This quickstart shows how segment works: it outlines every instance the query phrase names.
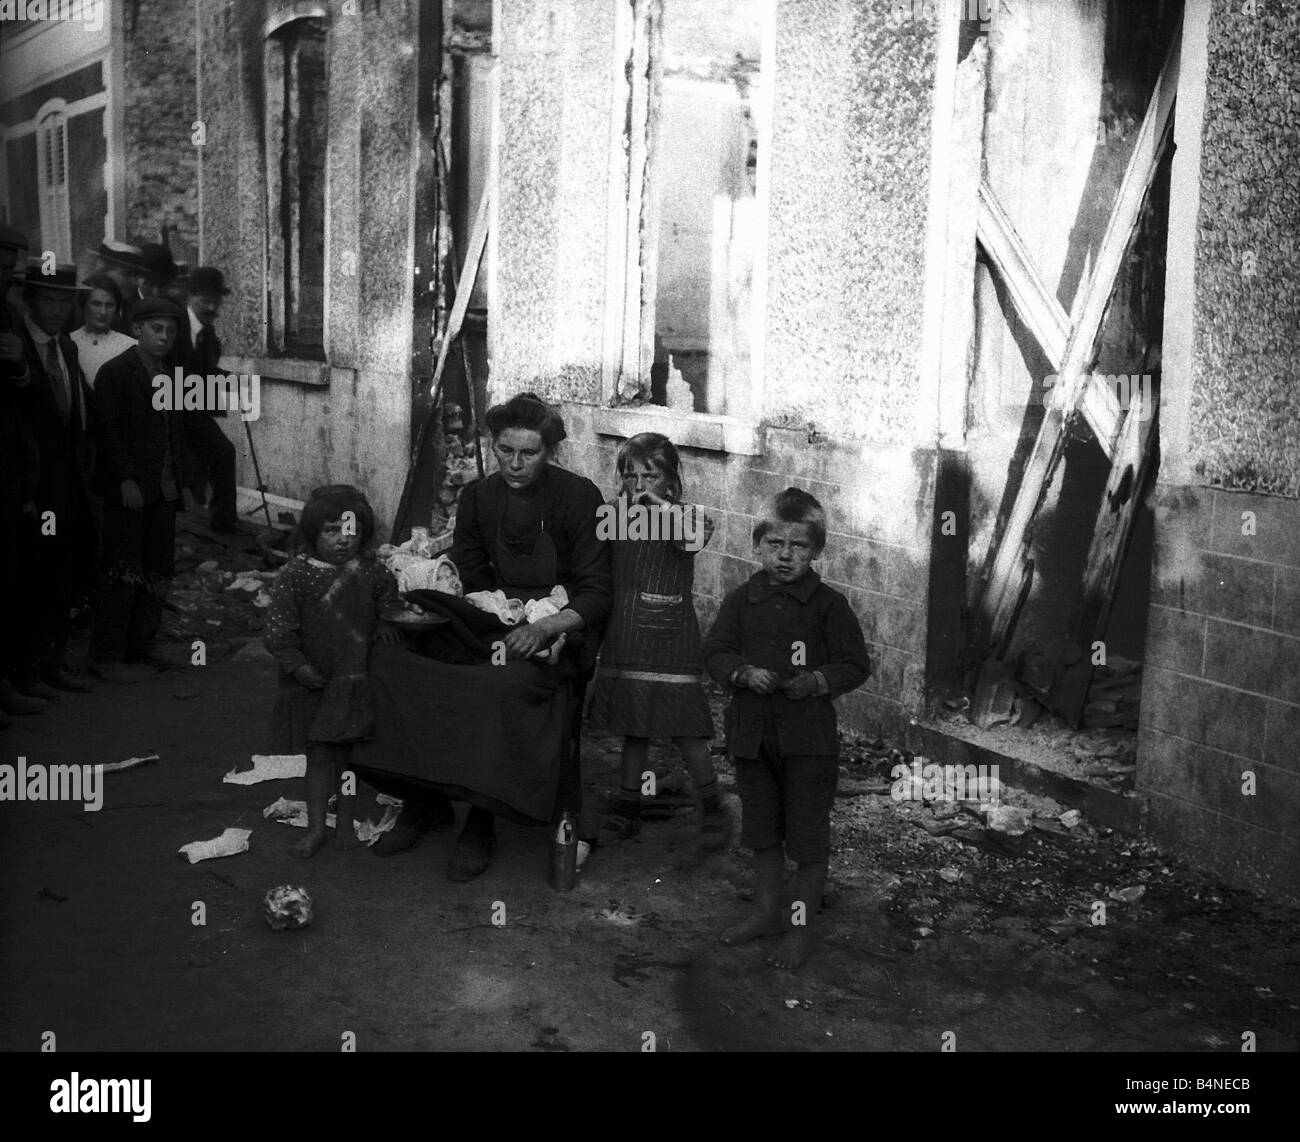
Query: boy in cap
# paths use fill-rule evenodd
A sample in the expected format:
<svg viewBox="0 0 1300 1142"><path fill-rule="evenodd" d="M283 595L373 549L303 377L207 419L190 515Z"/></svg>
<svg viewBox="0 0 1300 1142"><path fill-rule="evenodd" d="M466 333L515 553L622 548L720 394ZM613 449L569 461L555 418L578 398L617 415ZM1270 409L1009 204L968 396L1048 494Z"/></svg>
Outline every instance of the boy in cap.
<svg viewBox="0 0 1300 1142"><path fill-rule="evenodd" d="M153 647L162 617L162 604L172 576L175 539L175 514L182 508L185 483L185 444L179 412L153 407L153 377L166 374L164 364L175 344L175 335L185 316L167 298L147 298L136 304L134 316L135 344L100 368L94 396L101 427L100 479L104 494L104 557L90 649L90 672L110 682L138 682L153 672L141 664L170 665Z"/></svg>
<svg viewBox="0 0 1300 1142"><path fill-rule="evenodd" d="M830 820L838 774L838 734L833 699L860 686L870 674L870 664L860 624L844 596L824 584L810 565L825 549L826 513L812 495L793 487L775 496L753 528L754 547L763 569L727 594L703 647L706 669L733 694L726 721L728 751L733 759L742 806L742 844L754 850L756 885L752 915L723 932L721 941L730 945L777 933L784 937L767 962L777 968L799 968L812 950L812 924L822 901L830 849ZM792 903L781 896L787 854L797 865Z"/></svg>
<svg viewBox="0 0 1300 1142"><path fill-rule="evenodd" d="M90 672L112 682L138 682L153 670L131 662L171 665L153 646L160 625L162 605L173 571L176 512L183 507L185 441L178 411L155 408L153 378L162 373L184 316L174 303L162 297L140 300L133 315L137 343L101 367L93 395L101 427L101 473L105 501L101 584L90 651Z"/></svg>
<svg viewBox="0 0 1300 1142"><path fill-rule="evenodd" d="M67 667L66 657L72 606L85 596L93 580L95 537L91 503L94 460L94 428L88 393L75 344L63 333L81 287L73 265L60 263L49 270L42 259L29 259L23 293L26 308L21 330L28 383L20 391L20 411L30 429L40 460L33 519L24 519L21 531L35 558L35 604L32 617L39 635L19 669L18 690L32 696L55 699L57 690L86 691L89 685Z"/></svg>

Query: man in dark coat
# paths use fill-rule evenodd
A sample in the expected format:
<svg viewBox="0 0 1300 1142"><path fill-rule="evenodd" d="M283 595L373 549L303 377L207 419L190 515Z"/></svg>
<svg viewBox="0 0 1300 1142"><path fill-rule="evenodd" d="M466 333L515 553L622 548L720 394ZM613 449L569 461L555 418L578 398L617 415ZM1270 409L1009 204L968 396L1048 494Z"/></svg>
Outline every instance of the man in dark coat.
<svg viewBox="0 0 1300 1142"><path fill-rule="evenodd" d="M21 694L13 685L26 651L32 644L34 629L31 621L33 582L32 553L21 539L36 517L36 487L39 476L39 459L34 440L21 410L22 390L30 384L21 330L23 317L7 300L8 291L15 278L14 269L28 245L25 235L10 225L0 223L0 618L6 634L0 641L0 727L9 724L9 715L38 713L46 707L45 700Z"/></svg>
<svg viewBox="0 0 1300 1142"><path fill-rule="evenodd" d="M38 635L19 667L18 690L31 696L57 698L57 690L84 691L90 686L69 668L66 659L71 607L87 594L93 582L96 543L91 502L92 476L95 462L94 431L89 388L80 369L76 345L62 332L80 290L74 265L51 266L42 259L29 259L23 293L26 306L21 335L29 384L20 389L20 408L40 454L34 519L24 521L21 539L34 549L36 580L32 611Z"/></svg>
<svg viewBox="0 0 1300 1142"><path fill-rule="evenodd" d="M100 367L93 398L101 430L101 469L104 498L103 570L90 652L90 672L112 682L137 682L153 671L130 663L172 664L153 647L160 625L162 605L173 573L176 512L182 507L185 470L184 435L179 411L155 405L154 377L166 375L165 364L184 316L174 303L164 298L150 298L136 306L134 328L138 343Z"/></svg>
<svg viewBox="0 0 1300 1142"><path fill-rule="evenodd" d="M200 465L192 488L197 498L202 499L203 483L210 483L209 520L214 531L239 532L256 530L239 520L236 511L236 462L234 446L215 418L227 415L222 410L187 410L184 415L187 440ZM219 268L201 266L192 270L189 276L187 320L182 324L173 358L181 364L186 375L193 374L205 377L222 372L220 364L222 348L214 326L223 301L231 293Z"/></svg>

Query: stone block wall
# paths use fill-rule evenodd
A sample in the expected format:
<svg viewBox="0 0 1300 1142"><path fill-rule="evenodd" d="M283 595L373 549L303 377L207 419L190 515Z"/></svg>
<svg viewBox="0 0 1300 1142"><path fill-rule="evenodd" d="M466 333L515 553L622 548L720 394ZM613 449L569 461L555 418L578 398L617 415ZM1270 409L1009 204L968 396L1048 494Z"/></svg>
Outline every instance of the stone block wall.
<svg viewBox="0 0 1300 1142"><path fill-rule="evenodd" d="M1138 788L1149 799L1148 827L1155 840L1189 854L1233 881L1300 895L1300 667L1300 502L1206 488L1161 485L1155 498L1157 541L1148 629L1139 744ZM1249 774L1254 774L1254 795L1245 792Z"/></svg>

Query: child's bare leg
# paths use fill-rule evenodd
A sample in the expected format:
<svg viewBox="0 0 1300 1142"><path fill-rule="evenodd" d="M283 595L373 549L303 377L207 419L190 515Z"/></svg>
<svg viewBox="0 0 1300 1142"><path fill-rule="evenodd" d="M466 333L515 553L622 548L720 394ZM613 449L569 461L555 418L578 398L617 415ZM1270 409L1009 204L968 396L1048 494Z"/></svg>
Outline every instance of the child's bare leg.
<svg viewBox="0 0 1300 1142"><path fill-rule="evenodd" d="M598 844L613 845L637 835L640 827L640 803L642 776L648 762L649 740L645 738L625 737L622 750L622 761L619 790L612 815L602 822L598 834Z"/></svg>
<svg viewBox="0 0 1300 1142"><path fill-rule="evenodd" d="M334 781L334 752L331 743L312 743L307 746L306 793L308 824L306 836L292 847L294 854L302 858L308 858L314 855L326 839L326 827L325 822L328 800Z"/></svg>
<svg viewBox="0 0 1300 1142"><path fill-rule="evenodd" d="M705 849L716 850L725 846L731 837L730 823L723 806L707 739L695 737L675 737L674 742L686 763L694 790L700 801L702 813L701 836Z"/></svg>
<svg viewBox="0 0 1300 1142"><path fill-rule="evenodd" d="M784 869L784 851L781 843L755 851L755 896L753 908L748 916L723 931L720 941L730 945L746 942L765 935L780 934L784 929L782 911L781 889Z"/></svg>
<svg viewBox="0 0 1300 1142"><path fill-rule="evenodd" d="M335 768L338 778L334 845L337 849L346 850L356 848L359 844L355 831L356 775L349 767L352 746L340 743L335 749Z"/></svg>
<svg viewBox="0 0 1300 1142"><path fill-rule="evenodd" d="M783 917L784 937L768 959L770 965L777 968L792 969L801 967L813 950L814 928L817 911L822 901L828 869L828 861L798 865L794 883L795 896L787 915Z"/></svg>

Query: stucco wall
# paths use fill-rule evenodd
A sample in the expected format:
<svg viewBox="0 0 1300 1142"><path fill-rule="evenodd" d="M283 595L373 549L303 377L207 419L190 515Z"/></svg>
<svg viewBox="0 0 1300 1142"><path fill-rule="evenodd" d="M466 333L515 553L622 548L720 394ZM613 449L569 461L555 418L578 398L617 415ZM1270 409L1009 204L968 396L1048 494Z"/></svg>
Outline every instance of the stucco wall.
<svg viewBox="0 0 1300 1142"><path fill-rule="evenodd" d="M1300 7L1258 3L1252 16L1236 0L1214 0L1211 17L1197 243L1194 372L1190 434L1195 473L1213 486L1295 496L1300 495L1300 389L1296 366L1300 358L1300 268L1295 241L1300 228L1300 136L1296 132L1297 76L1300 72Z"/></svg>
<svg viewBox="0 0 1300 1142"><path fill-rule="evenodd" d="M604 329L611 121L614 110L614 5L604 0L502 0L499 45L499 198L496 211L497 280L494 298L492 391L496 396L530 388L556 399L599 400Z"/></svg>
<svg viewBox="0 0 1300 1142"><path fill-rule="evenodd" d="M898 442L911 440L919 373L936 29L930 20L894 20L886 0L806 0L777 6L769 242L764 405L768 416L800 424L810 420L827 433Z"/></svg>
<svg viewBox="0 0 1300 1142"><path fill-rule="evenodd" d="M329 386L308 386L276 378L275 362L262 360L262 417L252 428L265 481L273 492L300 499L321 482L354 482L366 490L384 527L393 518L405 473L409 439L412 280L411 207L414 74L416 62L416 0L399 0L381 5L357 5L357 15L335 14L329 34L329 127L326 274L326 353L333 372ZM227 354L258 359L264 352L266 190L262 136L262 25L267 12L290 6L252 4L242 9L215 6L203 9L205 43L222 45L204 58L204 113L210 129L204 159L206 260L224 269L234 289L219 326ZM250 486L254 480L241 427L226 424L241 456L240 482Z"/></svg>

